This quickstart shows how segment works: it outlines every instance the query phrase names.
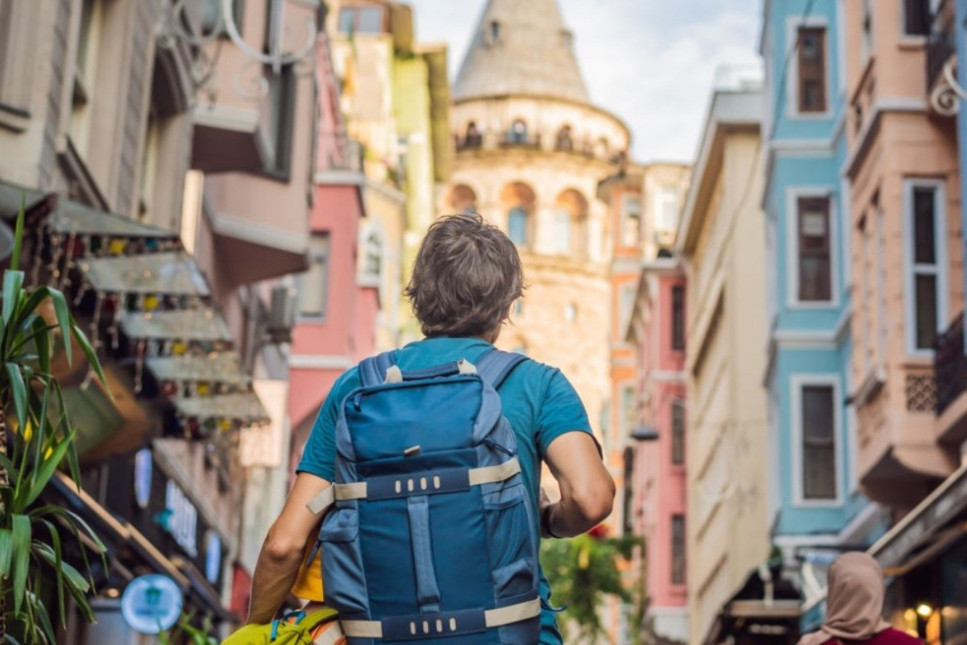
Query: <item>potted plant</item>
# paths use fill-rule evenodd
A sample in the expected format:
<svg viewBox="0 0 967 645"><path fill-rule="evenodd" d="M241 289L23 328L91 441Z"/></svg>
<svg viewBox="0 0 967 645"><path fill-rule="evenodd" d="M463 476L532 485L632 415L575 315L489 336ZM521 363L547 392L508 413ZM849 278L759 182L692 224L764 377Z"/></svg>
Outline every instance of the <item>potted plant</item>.
<svg viewBox="0 0 967 645"><path fill-rule="evenodd" d="M56 350L72 360L72 339L81 349L97 376L105 380L94 350L70 313L64 294L46 285L24 286L24 272L19 269L24 227L24 210L22 206L16 221L14 246L9 268L3 274L0 296L0 643L55 643L54 622L45 599L56 600L57 617L65 624L68 595L87 620L94 620L88 595L92 587L87 553L92 550L103 558L104 546L89 525L81 518L65 508L43 503L43 493L61 466L65 466L75 485L80 486L73 431L59 384L52 371L50 362ZM82 555L84 572L63 559L67 546ZM41 311L45 306L52 312L48 318Z"/></svg>

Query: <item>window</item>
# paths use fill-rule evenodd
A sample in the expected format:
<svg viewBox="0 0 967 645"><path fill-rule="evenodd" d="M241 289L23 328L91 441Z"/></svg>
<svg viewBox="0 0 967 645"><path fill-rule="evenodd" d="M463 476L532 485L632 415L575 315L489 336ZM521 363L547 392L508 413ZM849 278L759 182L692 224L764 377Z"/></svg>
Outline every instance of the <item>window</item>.
<svg viewBox="0 0 967 645"><path fill-rule="evenodd" d="M823 302L831 300L831 265L832 261L830 231L830 197L802 197L797 200L798 280L798 300L805 302Z"/></svg>
<svg viewBox="0 0 967 645"><path fill-rule="evenodd" d="M325 318L327 309L329 270L329 254L330 242L328 233L314 234L310 240L309 257L309 269L299 278L299 310L302 317Z"/></svg>
<svg viewBox="0 0 967 645"><path fill-rule="evenodd" d="M376 6L364 6L362 7L344 7L340 10L338 26L341 34L379 34L384 32L384 23L383 8Z"/></svg>
<svg viewBox="0 0 967 645"><path fill-rule="evenodd" d="M525 144L528 140L528 131L527 126L523 120L517 118L512 124L508 132L507 139L508 143L513 144Z"/></svg>
<svg viewBox="0 0 967 645"><path fill-rule="evenodd" d="M202 6L202 29L204 33L211 34L216 28L221 27L220 34L227 35L228 31L225 27L223 20L223 4L222 0L204 0ZM232 19L236 27L240 34L242 33L242 18L244 14L244 0L233 0L232 11Z"/></svg>
<svg viewBox="0 0 967 645"><path fill-rule="evenodd" d="M620 287L619 316L619 321L618 338L623 340L626 336L633 312L637 296L637 285L633 283L629 284L625 284Z"/></svg>
<svg viewBox="0 0 967 645"><path fill-rule="evenodd" d="M904 16L904 34L908 36L924 36L930 33L930 0L903 0Z"/></svg>
<svg viewBox="0 0 967 645"><path fill-rule="evenodd" d="M571 323L576 322L578 315L578 308L576 304L572 303L566 306L564 312L564 317L566 321Z"/></svg>
<svg viewBox="0 0 967 645"><path fill-rule="evenodd" d="M511 209L508 216L508 236L517 246L525 246L529 243L528 234L528 213L522 206L518 206Z"/></svg>
<svg viewBox="0 0 967 645"><path fill-rule="evenodd" d="M286 175L289 171L291 158L292 139L295 105L295 93L296 81L294 71L294 66L290 64L282 67L279 73L275 73L269 65L264 68L269 90L265 99L268 103L268 109L264 111L266 122L264 123L265 151L265 169L272 174Z"/></svg>
<svg viewBox="0 0 967 645"><path fill-rule="evenodd" d="M827 110L826 87L826 27L799 27L798 32L798 111L802 113L823 113Z"/></svg>
<svg viewBox="0 0 967 645"><path fill-rule="evenodd" d="M830 385L803 385L800 391L801 402L802 454L802 498L807 501L826 500L833 500L837 498L837 483L835 433L836 425L834 388Z"/></svg>
<svg viewBox="0 0 967 645"><path fill-rule="evenodd" d="M624 246L636 246L640 240L641 230L641 200L637 195L627 194L622 197L622 242Z"/></svg>
<svg viewBox="0 0 967 645"><path fill-rule="evenodd" d="M482 147L482 135L477 126L475 121L470 121L467 126L464 141L464 147L476 149Z"/></svg>
<svg viewBox="0 0 967 645"><path fill-rule="evenodd" d="M554 213L554 240L556 253L567 254L571 252L571 232L572 218L570 212L563 210L559 210Z"/></svg>
<svg viewBox="0 0 967 645"><path fill-rule="evenodd" d="M908 338L912 339L911 350L932 350L940 322L944 319L943 282L945 278L943 270L943 196L940 182L910 182L907 186L906 204L909 247L907 251L909 258L907 312Z"/></svg>
<svg viewBox="0 0 967 645"><path fill-rule="evenodd" d="M374 230L370 230L366 236L364 246L364 252L362 264L362 281L378 284L381 275L383 250L381 236Z"/></svg>
<svg viewBox="0 0 967 645"><path fill-rule="evenodd" d="M559 130L556 137L555 148L560 151L572 151L574 147L571 126L569 125L564 125Z"/></svg>
<svg viewBox="0 0 967 645"><path fill-rule="evenodd" d="M861 61L864 65L872 53L873 47L873 33L872 24L873 20L872 9L872 0L861 0L861 20Z"/></svg>
<svg viewBox="0 0 967 645"><path fill-rule="evenodd" d="M488 39L488 44L494 44L499 40L501 31L501 26L500 22L496 20L492 20L489 24Z"/></svg>
<svg viewBox="0 0 967 645"><path fill-rule="evenodd" d="M674 351L683 351L685 347L685 288L683 285L674 285L672 288L672 333L671 346Z"/></svg>
<svg viewBox="0 0 967 645"><path fill-rule="evenodd" d="M524 312L524 303L523 298L519 298L519 299L515 301L514 308L514 315L519 318L523 316Z"/></svg>
<svg viewBox="0 0 967 645"><path fill-rule="evenodd" d="M660 191L658 198L658 202L656 228L662 232L672 232L676 230L679 210L679 201L677 192L673 189L665 188Z"/></svg>
<svg viewBox="0 0 967 645"><path fill-rule="evenodd" d="M623 535L629 536L634 534L634 516L633 511L634 489L634 460L635 454L633 449L629 447L624 450L623 455L623 472L622 521Z"/></svg>
<svg viewBox="0 0 967 645"><path fill-rule="evenodd" d="M685 515L677 514L672 516L672 530L671 534L672 540L672 556L671 581L673 585L683 585L686 581L686 547L685 524Z"/></svg>
<svg viewBox="0 0 967 645"><path fill-rule="evenodd" d="M684 402L680 400L673 400L671 407L671 460L673 465L683 465L685 462L685 409Z"/></svg>
<svg viewBox="0 0 967 645"><path fill-rule="evenodd" d="M627 385L622 388L621 413L622 431L623 435L628 436L637 425L636 393L633 386Z"/></svg>
<svg viewBox="0 0 967 645"><path fill-rule="evenodd" d="M76 65L72 88L72 111L69 124L69 135L75 147L80 151L87 150L91 116L91 108L90 103L93 98L94 86L96 80L99 34L99 8L96 0L83 0L80 4L80 15L75 56Z"/></svg>

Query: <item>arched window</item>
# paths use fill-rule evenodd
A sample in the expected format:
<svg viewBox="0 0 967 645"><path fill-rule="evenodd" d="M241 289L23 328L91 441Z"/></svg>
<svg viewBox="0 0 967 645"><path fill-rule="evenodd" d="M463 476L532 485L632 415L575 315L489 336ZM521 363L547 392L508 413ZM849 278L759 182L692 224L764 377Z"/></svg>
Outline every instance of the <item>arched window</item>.
<svg viewBox="0 0 967 645"><path fill-rule="evenodd" d="M555 202L555 207L553 223L554 228L553 247L554 252L560 254L569 254L579 257L586 255L588 249L587 226L588 202L580 192L572 188L566 190L559 194Z"/></svg>
<svg viewBox="0 0 967 645"><path fill-rule="evenodd" d="M464 148L480 148L482 144L482 135L478 129L475 121L470 121L467 125L465 134L464 143Z"/></svg>
<svg viewBox="0 0 967 645"><path fill-rule="evenodd" d="M451 188L448 196L447 203L448 210L453 213L472 213L477 211L477 198L475 193L472 188L464 184L459 184Z"/></svg>
<svg viewBox="0 0 967 645"><path fill-rule="evenodd" d="M528 129L526 123L521 119L515 119L512 123L507 136L509 144L523 144L527 142L528 138Z"/></svg>
<svg viewBox="0 0 967 645"><path fill-rule="evenodd" d="M533 214L537 200L534 192L529 185L522 182L512 182L505 185L500 191L499 198L502 211L507 214L507 235L517 245L523 247L531 246L534 234L533 219Z"/></svg>
<svg viewBox="0 0 967 645"><path fill-rule="evenodd" d="M526 210L523 206L516 206L509 211L508 218L508 235L513 242L519 246L526 246L528 243L528 214Z"/></svg>
<svg viewBox="0 0 967 645"><path fill-rule="evenodd" d="M572 135L572 130L570 125L564 124L557 133L555 144L556 150L563 151L569 151L573 150L574 146Z"/></svg>

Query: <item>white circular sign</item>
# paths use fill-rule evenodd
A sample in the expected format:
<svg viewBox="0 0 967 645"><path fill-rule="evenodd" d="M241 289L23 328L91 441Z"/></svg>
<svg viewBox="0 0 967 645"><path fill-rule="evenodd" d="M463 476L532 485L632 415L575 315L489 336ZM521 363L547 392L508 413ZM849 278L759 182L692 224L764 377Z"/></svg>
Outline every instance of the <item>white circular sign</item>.
<svg viewBox="0 0 967 645"><path fill-rule="evenodd" d="M158 574L150 574L133 579L124 591L121 601L121 612L124 619L129 626L139 633L153 635L169 629L175 625L182 613L183 597L181 590L171 578Z"/></svg>
<svg viewBox="0 0 967 645"><path fill-rule="evenodd" d="M137 505L141 508L147 508L150 498L153 472L152 453L150 449L146 448L137 452L135 456L134 483L135 498Z"/></svg>

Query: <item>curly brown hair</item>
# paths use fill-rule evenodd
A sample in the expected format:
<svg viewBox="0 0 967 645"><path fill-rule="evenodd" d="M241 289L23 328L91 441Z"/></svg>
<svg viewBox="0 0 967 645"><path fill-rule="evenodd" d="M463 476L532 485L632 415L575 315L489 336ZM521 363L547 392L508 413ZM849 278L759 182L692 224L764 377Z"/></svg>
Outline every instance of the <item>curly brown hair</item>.
<svg viewBox="0 0 967 645"><path fill-rule="evenodd" d="M511 306L523 293L523 268L516 246L502 231L487 222L477 213L444 216L431 225L417 255L412 277L405 291L425 336L432 337L446 336L457 337L480 336L494 332L507 319Z"/></svg>

